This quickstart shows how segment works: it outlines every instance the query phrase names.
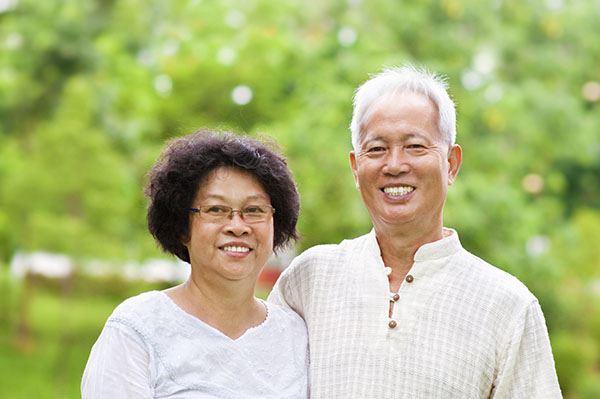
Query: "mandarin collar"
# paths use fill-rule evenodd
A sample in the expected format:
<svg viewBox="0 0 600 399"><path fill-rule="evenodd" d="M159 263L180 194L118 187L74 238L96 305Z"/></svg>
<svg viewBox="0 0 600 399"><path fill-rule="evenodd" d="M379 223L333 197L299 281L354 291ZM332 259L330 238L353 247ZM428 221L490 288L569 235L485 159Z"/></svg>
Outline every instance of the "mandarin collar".
<svg viewBox="0 0 600 399"><path fill-rule="evenodd" d="M422 245L416 252L414 256L414 262L420 262L431 261L451 256L460 251L462 248L457 232L453 229L449 228L443 228L446 235L444 238L433 242ZM368 233L368 244L369 252L377 257L381 257L381 252L377 240L374 228Z"/></svg>

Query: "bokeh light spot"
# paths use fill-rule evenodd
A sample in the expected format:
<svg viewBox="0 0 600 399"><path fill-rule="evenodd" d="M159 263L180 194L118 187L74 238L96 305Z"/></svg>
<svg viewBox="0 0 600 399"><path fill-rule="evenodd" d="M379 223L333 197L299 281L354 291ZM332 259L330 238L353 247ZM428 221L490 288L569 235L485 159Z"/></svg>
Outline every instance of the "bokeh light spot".
<svg viewBox="0 0 600 399"><path fill-rule="evenodd" d="M339 30L337 35L338 39L338 41L342 46L347 47L351 47L356 41L358 36L356 32L353 28L348 27L344 27Z"/></svg>
<svg viewBox="0 0 600 399"><path fill-rule="evenodd" d="M596 102L600 101L600 83L596 81L588 81L583 85L582 90L582 94L585 100L592 102Z"/></svg>
<svg viewBox="0 0 600 399"><path fill-rule="evenodd" d="M231 10L226 14L225 19L225 24L230 27L236 29L238 29L244 26L246 21L246 17L245 14L238 10Z"/></svg>
<svg viewBox="0 0 600 399"><path fill-rule="evenodd" d="M470 91L478 89L483 83L483 79L480 73L476 71L471 70L467 70L462 73L461 78L461 82L464 88Z"/></svg>
<svg viewBox="0 0 600 399"><path fill-rule="evenodd" d="M232 90L231 94L231 98L234 103L238 105L246 105L251 101L253 97L253 93L250 87L243 85L238 85Z"/></svg>
<svg viewBox="0 0 600 399"><path fill-rule="evenodd" d="M23 37L20 33L14 32L13 32L6 37L5 42L5 47L12 50L20 48L24 42Z"/></svg>
<svg viewBox="0 0 600 399"><path fill-rule="evenodd" d="M222 47L224 48L220 48L217 54L217 59L220 64L227 66L232 65L235 61L237 55L235 50L229 47Z"/></svg>
<svg viewBox="0 0 600 399"><path fill-rule="evenodd" d="M538 257L544 254L549 250L550 244L550 240L545 236L533 236L528 239L526 243L526 251L529 256L534 257Z"/></svg>
<svg viewBox="0 0 600 399"><path fill-rule="evenodd" d="M172 90L172 82L171 77L165 74L162 74L157 76L154 80L154 87L156 91L159 95L166 96L170 94Z"/></svg>
<svg viewBox="0 0 600 399"><path fill-rule="evenodd" d="M527 192L533 194L539 194L543 190L544 184L543 178L537 174L528 174L523 178L522 183L523 189Z"/></svg>

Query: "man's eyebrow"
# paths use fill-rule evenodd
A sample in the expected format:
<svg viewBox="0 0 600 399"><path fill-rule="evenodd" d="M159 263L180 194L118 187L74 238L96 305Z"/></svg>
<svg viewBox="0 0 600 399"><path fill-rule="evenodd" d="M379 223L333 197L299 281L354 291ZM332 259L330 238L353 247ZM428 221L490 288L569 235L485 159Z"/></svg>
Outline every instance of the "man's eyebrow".
<svg viewBox="0 0 600 399"><path fill-rule="evenodd" d="M386 140L380 136L377 136L370 138L362 143L363 145L366 144L376 141L381 141L385 142Z"/></svg>
<svg viewBox="0 0 600 399"><path fill-rule="evenodd" d="M399 135L399 140L404 141L415 138L427 139L427 136L418 132L411 132L407 133L403 133ZM370 138L363 142L362 145L368 144L368 143L380 141L382 142L386 142L389 140L380 136L376 136L371 138Z"/></svg>
<svg viewBox="0 0 600 399"><path fill-rule="evenodd" d="M419 138L426 139L427 137L427 136L418 132L411 132L402 136L402 140L406 140L414 138Z"/></svg>

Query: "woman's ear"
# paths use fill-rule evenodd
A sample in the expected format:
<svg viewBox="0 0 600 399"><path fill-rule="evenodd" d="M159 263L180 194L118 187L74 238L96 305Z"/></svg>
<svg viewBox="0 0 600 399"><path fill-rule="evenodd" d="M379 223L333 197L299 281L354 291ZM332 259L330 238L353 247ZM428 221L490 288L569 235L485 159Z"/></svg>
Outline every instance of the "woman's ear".
<svg viewBox="0 0 600 399"><path fill-rule="evenodd" d="M190 240L189 233L186 235L184 235L180 237L180 241L183 246L188 247Z"/></svg>

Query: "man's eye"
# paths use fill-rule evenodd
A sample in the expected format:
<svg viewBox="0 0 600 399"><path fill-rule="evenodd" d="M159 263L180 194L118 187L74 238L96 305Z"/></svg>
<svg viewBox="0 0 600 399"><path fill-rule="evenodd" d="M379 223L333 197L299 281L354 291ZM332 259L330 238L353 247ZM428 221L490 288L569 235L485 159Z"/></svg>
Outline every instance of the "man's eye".
<svg viewBox="0 0 600 399"><path fill-rule="evenodd" d="M417 143L412 143L414 144L409 144L405 146L405 149L408 153L416 155L425 154L427 149L427 146Z"/></svg>
<svg viewBox="0 0 600 399"><path fill-rule="evenodd" d="M411 149L427 148L426 147L426 146L422 144L416 143L412 143L414 144L410 144L406 145L406 148Z"/></svg>
<svg viewBox="0 0 600 399"><path fill-rule="evenodd" d="M386 150L385 147L381 146L373 146L375 147L371 147L366 150L367 153L376 153L383 152Z"/></svg>

